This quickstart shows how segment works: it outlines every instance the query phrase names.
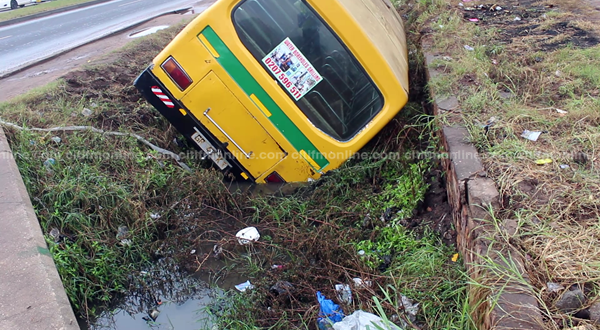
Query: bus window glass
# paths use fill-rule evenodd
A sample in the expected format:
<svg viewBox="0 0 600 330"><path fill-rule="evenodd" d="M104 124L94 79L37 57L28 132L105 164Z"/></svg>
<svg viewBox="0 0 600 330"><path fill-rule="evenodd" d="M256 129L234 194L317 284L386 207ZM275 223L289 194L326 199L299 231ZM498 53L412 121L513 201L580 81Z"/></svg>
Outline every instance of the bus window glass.
<svg viewBox="0 0 600 330"><path fill-rule="evenodd" d="M286 76L279 76L265 64L266 69L273 74L301 110L316 127L336 139L342 141L347 141L359 132L383 107L383 97L356 59L336 37L333 33L306 3L300 0L245 0L234 10L233 19L240 39L253 56L263 64L270 63L272 59L277 61L277 65ZM296 47L299 52L294 57L285 52L279 53L280 48L286 50ZM281 48L285 44L290 46Z"/></svg>

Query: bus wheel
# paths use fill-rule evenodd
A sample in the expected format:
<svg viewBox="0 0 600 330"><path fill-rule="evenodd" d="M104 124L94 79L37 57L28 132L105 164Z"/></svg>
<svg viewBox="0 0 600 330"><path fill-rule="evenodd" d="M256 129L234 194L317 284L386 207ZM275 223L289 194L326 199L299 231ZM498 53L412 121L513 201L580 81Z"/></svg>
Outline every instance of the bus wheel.
<svg viewBox="0 0 600 330"><path fill-rule="evenodd" d="M18 8L18 5L16 0L12 0L11 3L11 9L13 9L13 10Z"/></svg>

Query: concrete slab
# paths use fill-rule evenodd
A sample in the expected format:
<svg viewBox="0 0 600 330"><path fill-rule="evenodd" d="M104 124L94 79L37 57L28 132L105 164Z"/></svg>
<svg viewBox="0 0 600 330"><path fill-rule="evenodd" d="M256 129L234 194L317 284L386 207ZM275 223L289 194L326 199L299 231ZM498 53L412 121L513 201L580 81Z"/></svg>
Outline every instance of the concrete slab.
<svg viewBox="0 0 600 330"><path fill-rule="evenodd" d="M5 330L71 330L80 329L45 241L37 218L4 134L0 127L0 293L0 329Z"/></svg>

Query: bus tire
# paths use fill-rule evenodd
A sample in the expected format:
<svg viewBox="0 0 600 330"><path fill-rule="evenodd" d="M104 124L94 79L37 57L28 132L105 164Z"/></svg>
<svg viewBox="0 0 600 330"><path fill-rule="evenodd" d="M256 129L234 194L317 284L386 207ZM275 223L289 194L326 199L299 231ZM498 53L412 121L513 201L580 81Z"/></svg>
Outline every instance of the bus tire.
<svg viewBox="0 0 600 330"><path fill-rule="evenodd" d="M18 5L16 0L12 0L10 4L11 5L11 9L13 9L13 10L18 8Z"/></svg>

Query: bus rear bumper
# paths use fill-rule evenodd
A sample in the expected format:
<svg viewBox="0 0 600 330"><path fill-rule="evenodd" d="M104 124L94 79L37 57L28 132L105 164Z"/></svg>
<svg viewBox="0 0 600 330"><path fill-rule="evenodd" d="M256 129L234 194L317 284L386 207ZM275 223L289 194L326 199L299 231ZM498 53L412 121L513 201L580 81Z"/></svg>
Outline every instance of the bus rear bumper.
<svg viewBox="0 0 600 330"><path fill-rule="evenodd" d="M169 91L152 73L150 67L141 73L135 81L134 85L151 105L156 109L183 135L194 144L197 149L202 151L214 162L216 166L222 170L227 170L239 178L244 178L248 177L248 180L254 180L232 154L228 152L226 146L220 141L193 116L184 106L179 100L175 99Z"/></svg>

